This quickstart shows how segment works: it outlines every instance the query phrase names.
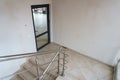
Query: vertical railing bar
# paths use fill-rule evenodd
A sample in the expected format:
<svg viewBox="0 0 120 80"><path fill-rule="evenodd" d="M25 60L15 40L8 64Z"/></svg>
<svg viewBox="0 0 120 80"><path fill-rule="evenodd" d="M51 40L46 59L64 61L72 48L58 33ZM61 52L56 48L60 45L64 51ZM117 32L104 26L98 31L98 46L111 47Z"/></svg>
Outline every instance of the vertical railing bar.
<svg viewBox="0 0 120 80"><path fill-rule="evenodd" d="M60 53L62 48L61 46L59 49L59 50L50 62L50 63L45 70L40 78L42 80L43 80L44 76L53 62Z"/></svg>
<svg viewBox="0 0 120 80"><path fill-rule="evenodd" d="M58 54L58 72L57 72L59 76L60 68L60 54Z"/></svg>
<svg viewBox="0 0 120 80"><path fill-rule="evenodd" d="M36 64L36 68L37 72L38 80L40 80L40 79L39 75L40 77L39 65L37 56L36 54L35 60Z"/></svg>
<svg viewBox="0 0 120 80"><path fill-rule="evenodd" d="M64 72L65 68L64 70L65 66L65 53L63 51L63 65L62 72L61 76L64 76Z"/></svg>

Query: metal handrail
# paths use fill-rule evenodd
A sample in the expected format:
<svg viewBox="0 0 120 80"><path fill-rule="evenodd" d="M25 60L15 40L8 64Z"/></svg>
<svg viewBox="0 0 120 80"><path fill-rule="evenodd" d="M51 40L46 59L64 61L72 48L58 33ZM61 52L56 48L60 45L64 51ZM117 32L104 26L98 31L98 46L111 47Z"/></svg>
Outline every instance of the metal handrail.
<svg viewBox="0 0 120 80"><path fill-rule="evenodd" d="M60 71L59 72L60 66L60 53L63 53L64 54L63 61L63 69L61 70L63 70L61 75L62 75L63 77L64 73L65 68L64 70L65 62L65 58L64 49L68 49L67 48L62 46L62 48L61 46L55 55L52 59L51 61L41 76L40 75L40 80L43 80L44 78L44 76L47 72L52 64L56 58L57 56L58 58L58 75Z"/></svg>
<svg viewBox="0 0 120 80"><path fill-rule="evenodd" d="M22 54L10 55L4 56L0 56L0 62L8 61L18 59L30 57L35 56L49 54L53 53L57 50L53 50L49 51L41 51L33 53L28 53ZM4 79L11 76L16 74L20 74L24 72L26 72L30 69L28 69L23 71L13 73L6 76L0 77L0 80ZM42 65L38 65L41 66L48 64L49 63L46 63ZM31 66L30 70L32 68Z"/></svg>
<svg viewBox="0 0 120 80"><path fill-rule="evenodd" d="M60 53L60 52L62 48L63 47L61 47L55 56L54 56L49 64L45 70L40 78L42 80L43 80L44 76L52 64L53 62Z"/></svg>
<svg viewBox="0 0 120 80"><path fill-rule="evenodd" d="M61 75L65 74L64 73L66 61L65 59L67 55L65 54L64 53L64 49L67 49L64 47L60 47L58 51L54 50L50 51L43 51L32 53L20 54L12 55L4 56L0 56L0 62L11 60L20 59L21 58L25 58L29 57L36 56L35 61L36 63L37 77L35 80L37 79L42 80L44 79L44 77L50 68L53 62L57 61L59 63L57 65L59 66L55 69L59 70L57 71L58 75L60 72L60 68L62 65L62 70L63 70ZM41 66L39 63L37 56L39 55L50 54L51 53L56 53L51 59L49 62L45 63L46 64L48 65L46 69L43 71L42 75L40 75L39 66ZM2 77L3 78L9 77L16 74L20 74L24 72L29 71L29 69L33 68L31 66L30 68L24 71L18 72L16 72L12 74ZM62 59L60 56L61 52L64 56L63 57ZM60 60L63 59L63 64L60 63ZM58 58L56 61L57 56Z"/></svg>
<svg viewBox="0 0 120 80"><path fill-rule="evenodd" d="M13 55L1 56L0 57L0 62L12 60L23 58L25 58L38 55L41 55L53 53L57 50L52 50L54 51L43 51L31 53L19 54Z"/></svg>

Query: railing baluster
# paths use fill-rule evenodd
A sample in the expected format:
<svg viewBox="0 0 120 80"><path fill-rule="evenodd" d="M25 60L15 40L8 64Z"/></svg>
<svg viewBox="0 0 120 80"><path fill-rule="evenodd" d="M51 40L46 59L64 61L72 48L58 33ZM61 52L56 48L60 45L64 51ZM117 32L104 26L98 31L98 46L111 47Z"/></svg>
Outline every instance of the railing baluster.
<svg viewBox="0 0 120 80"><path fill-rule="evenodd" d="M60 54L58 54L58 70L57 74L59 75L60 69Z"/></svg>
<svg viewBox="0 0 120 80"><path fill-rule="evenodd" d="M61 76L64 76L64 72L65 68L64 70L65 66L65 54L63 52L63 61L62 72Z"/></svg>
<svg viewBox="0 0 120 80"><path fill-rule="evenodd" d="M44 76L49 69L53 62L59 54L59 50L52 59L47 67L41 76L40 79L43 80ZM61 49L60 48L60 50L61 50Z"/></svg>
<svg viewBox="0 0 120 80"><path fill-rule="evenodd" d="M35 60L36 64L36 68L38 79L36 80L40 80L40 73L39 68L39 64L38 59L36 54Z"/></svg>

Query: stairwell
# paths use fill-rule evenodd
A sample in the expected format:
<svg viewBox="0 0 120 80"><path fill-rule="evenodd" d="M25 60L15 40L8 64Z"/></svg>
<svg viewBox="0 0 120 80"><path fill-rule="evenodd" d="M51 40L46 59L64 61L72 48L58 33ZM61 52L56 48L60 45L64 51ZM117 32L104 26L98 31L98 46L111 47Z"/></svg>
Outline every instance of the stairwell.
<svg viewBox="0 0 120 80"><path fill-rule="evenodd" d="M66 53L68 55L66 59L67 59L65 63L66 63L65 71L63 76L61 76L61 75L57 73L57 71L56 67L59 67L55 64L57 64L57 60L55 60L53 64L50 68L50 69L46 74L45 78L42 80L113 80L113 67L110 66L101 62L84 55L81 54L73 50L69 49ZM36 56L31 57L26 60L26 62L21 65L19 70L16 73L10 80L38 80L38 76L37 71L38 68L40 72L40 74L41 76L44 70L45 70L48 65L48 64L51 59L55 54L56 50L58 50L60 46L60 45L53 43L52 43L48 45L39 51L38 50L38 54L40 51L54 51L48 54L42 55L37 56L39 63L39 67L37 68L36 66L36 62L35 60Z"/></svg>
<svg viewBox="0 0 120 80"><path fill-rule="evenodd" d="M20 69L16 72L16 76L15 74L10 80L38 80L38 77L36 76L38 76L36 68L37 68L36 65L35 56L33 57L28 58L28 59L25 63L21 65ZM41 76L42 74L46 68L50 60L54 53L50 53L52 54L48 54L37 56L37 57L39 61L39 70ZM57 73L52 73L50 70L48 73L47 71L47 74L44 80L53 80L57 77ZM55 68L55 66L53 66L49 69L51 69ZM55 62L54 62L55 64L57 63ZM17 74L18 72L20 74ZM55 72L55 70L53 71Z"/></svg>

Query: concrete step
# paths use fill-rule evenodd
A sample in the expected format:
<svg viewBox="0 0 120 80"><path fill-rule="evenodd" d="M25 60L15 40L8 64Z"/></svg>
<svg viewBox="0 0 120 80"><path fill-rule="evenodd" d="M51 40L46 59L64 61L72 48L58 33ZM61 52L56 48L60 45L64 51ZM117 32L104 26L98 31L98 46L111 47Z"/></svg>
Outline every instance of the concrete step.
<svg viewBox="0 0 120 80"><path fill-rule="evenodd" d="M58 80L87 80L83 78L82 79L80 75L80 78L76 77L69 73L65 73L65 75L63 76L59 76L55 79Z"/></svg>
<svg viewBox="0 0 120 80"><path fill-rule="evenodd" d="M58 76L56 79L56 80L76 80L75 78L72 78L70 76L69 77ZM78 79L77 80L78 80Z"/></svg>
<svg viewBox="0 0 120 80"><path fill-rule="evenodd" d="M28 61L32 66L36 66L36 63L35 60L33 58L30 58ZM46 68L48 64L43 65L43 64L38 64L39 65L39 68L43 72ZM42 60L38 62L42 62ZM42 66L41 66L42 65Z"/></svg>
<svg viewBox="0 0 120 80"><path fill-rule="evenodd" d="M58 80L65 80L62 76L59 76L55 79Z"/></svg>
<svg viewBox="0 0 120 80"><path fill-rule="evenodd" d="M36 77L29 72L27 72L29 71L23 72L17 75L20 77L24 80L34 80ZM18 71L25 71L27 69L22 68Z"/></svg>
<svg viewBox="0 0 120 80"><path fill-rule="evenodd" d="M23 67L36 77L37 75L37 70L36 66L31 63L29 61L27 62L23 65ZM40 76L43 72L43 69L39 68Z"/></svg>
<svg viewBox="0 0 120 80"><path fill-rule="evenodd" d="M36 63L35 59L37 58L33 56L33 57L27 59L27 61L22 65L21 66L20 70L17 71L19 72L27 70L26 72L23 72L14 76L11 80L13 79L14 80L34 80L37 76ZM38 60L40 66L39 67L40 73L42 76L43 71L46 69L49 63L54 55L54 53L50 54L48 54L37 56ZM53 63L55 64L52 64L51 68L50 66L50 71L47 72L45 76L45 79L43 80L54 80L56 78L57 74L55 73L58 71L54 72L54 67L56 66L57 68L57 62L57 61ZM48 64L46 64L47 62ZM46 65L43 65L44 64ZM42 65L44 66L41 66Z"/></svg>
<svg viewBox="0 0 120 80"><path fill-rule="evenodd" d="M49 53L51 54L38 55L37 58L39 62L40 65L44 64L50 61L51 59L54 55L54 53ZM33 64L36 64L35 59L36 59L35 55L34 57L29 58L30 62L31 60Z"/></svg>
<svg viewBox="0 0 120 80"><path fill-rule="evenodd" d="M47 77L49 75L54 78L56 77L57 73L57 69L55 69L55 66L57 68L57 62L54 62L50 68L50 71L47 72ZM39 70L43 73L43 71L47 68L48 64L41 66L39 66ZM29 63L30 63L35 66L36 66L36 64L33 58L31 58L30 60L29 58ZM41 62L43 60L38 61ZM48 63L47 61L46 63Z"/></svg>
<svg viewBox="0 0 120 80"><path fill-rule="evenodd" d="M54 80L56 79L52 76L48 76L48 75L43 79L46 80Z"/></svg>
<svg viewBox="0 0 120 80"><path fill-rule="evenodd" d="M29 71L28 72L29 72L32 74L36 77L37 76L36 65L35 61L33 61L35 59L31 58L27 62L23 64L22 67ZM55 66L57 67L55 64L58 64L55 62L55 64L52 64L52 66L50 67L50 71L48 71L45 78L47 78L47 77L49 78L52 78L52 79L56 77L56 73L57 71L53 71L55 67ZM43 71L46 69L47 66L48 66L48 64L43 66L39 66L39 70L41 75L42 75ZM48 74L50 77L48 77ZM51 70L51 69L53 69ZM42 61L42 60L41 60ZM31 69L30 69L31 68ZM28 69L29 69L29 70ZM57 69L56 70L57 70Z"/></svg>
<svg viewBox="0 0 120 80"><path fill-rule="evenodd" d="M24 80L22 78L17 75L16 75L9 80Z"/></svg>

